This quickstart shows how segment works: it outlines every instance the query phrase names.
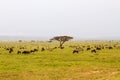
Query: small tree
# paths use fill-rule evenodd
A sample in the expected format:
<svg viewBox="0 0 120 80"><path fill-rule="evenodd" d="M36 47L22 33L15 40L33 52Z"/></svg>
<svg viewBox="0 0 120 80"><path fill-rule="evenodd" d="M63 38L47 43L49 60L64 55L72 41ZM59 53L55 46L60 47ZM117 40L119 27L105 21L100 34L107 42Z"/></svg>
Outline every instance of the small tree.
<svg viewBox="0 0 120 80"><path fill-rule="evenodd" d="M50 41L55 40L60 42L60 43L59 47L62 48L64 43L67 41L69 41L69 40L74 38L70 36L69 36L56 36L51 39L50 40Z"/></svg>
<svg viewBox="0 0 120 80"><path fill-rule="evenodd" d="M20 42L22 42L22 40L17 41Z"/></svg>

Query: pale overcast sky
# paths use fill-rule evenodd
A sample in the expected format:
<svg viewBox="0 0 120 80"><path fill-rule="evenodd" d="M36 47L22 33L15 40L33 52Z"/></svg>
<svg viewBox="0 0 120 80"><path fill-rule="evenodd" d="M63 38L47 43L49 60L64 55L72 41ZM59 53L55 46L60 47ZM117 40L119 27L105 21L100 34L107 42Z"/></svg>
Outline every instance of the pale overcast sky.
<svg viewBox="0 0 120 80"><path fill-rule="evenodd" d="M75 37L77 36L81 38L86 38L105 37L118 37L120 40L120 0L0 0L0 35L9 35L14 36L12 35L19 36L43 36L45 37L59 35L69 35Z"/></svg>

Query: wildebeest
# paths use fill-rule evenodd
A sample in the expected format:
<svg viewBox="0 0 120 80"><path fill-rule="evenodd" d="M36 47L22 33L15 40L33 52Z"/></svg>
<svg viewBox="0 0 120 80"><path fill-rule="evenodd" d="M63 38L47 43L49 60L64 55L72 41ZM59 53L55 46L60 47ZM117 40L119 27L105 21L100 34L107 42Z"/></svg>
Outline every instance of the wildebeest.
<svg viewBox="0 0 120 80"><path fill-rule="evenodd" d="M41 49L41 51L44 51L45 50L43 46Z"/></svg>
<svg viewBox="0 0 120 80"><path fill-rule="evenodd" d="M34 50L30 50L31 53L36 51L34 51Z"/></svg>
<svg viewBox="0 0 120 80"><path fill-rule="evenodd" d="M9 48L4 48L7 50L9 50Z"/></svg>
<svg viewBox="0 0 120 80"><path fill-rule="evenodd" d="M73 53L78 53L79 51L83 51L83 49L79 47L77 47L74 51L73 49Z"/></svg>
<svg viewBox="0 0 120 80"><path fill-rule="evenodd" d="M101 48L100 47L96 47L96 50L101 50Z"/></svg>
<svg viewBox="0 0 120 80"><path fill-rule="evenodd" d="M91 49L89 46L87 49L87 51Z"/></svg>
<svg viewBox="0 0 120 80"><path fill-rule="evenodd" d="M13 48L9 48L9 53L12 53L13 52Z"/></svg>
<svg viewBox="0 0 120 80"><path fill-rule="evenodd" d="M113 47L109 46L105 47L108 49L113 49Z"/></svg>
<svg viewBox="0 0 120 80"><path fill-rule="evenodd" d="M34 49L29 51L32 53L33 52L37 52L38 50L39 49Z"/></svg>
<svg viewBox="0 0 120 80"><path fill-rule="evenodd" d="M39 49L34 49L34 52L37 52L38 50Z"/></svg>
<svg viewBox="0 0 120 80"><path fill-rule="evenodd" d="M108 49L113 49L113 47L109 46Z"/></svg>
<svg viewBox="0 0 120 80"><path fill-rule="evenodd" d="M28 51L23 51L22 54L30 54L32 52Z"/></svg>
<svg viewBox="0 0 120 80"><path fill-rule="evenodd" d="M96 53L96 50L94 49L90 51L93 53Z"/></svg>
<svg viewBox="0 0 120 80"><path fill-rule="evenodd" d="M76 50L73 50L73 53L78 53L80 51Z"/></svg>
<svg viewBox="0 0 120 80"><path fill-rule="evenodd" d="M22 51L17 51L17 54L20 54L21 52Z"/></svg>
<svg viewBox="0 0 120 80"><path fill-rule="evenodd" d="M64 47L60 47L60 49L64 49Z"/></svg>

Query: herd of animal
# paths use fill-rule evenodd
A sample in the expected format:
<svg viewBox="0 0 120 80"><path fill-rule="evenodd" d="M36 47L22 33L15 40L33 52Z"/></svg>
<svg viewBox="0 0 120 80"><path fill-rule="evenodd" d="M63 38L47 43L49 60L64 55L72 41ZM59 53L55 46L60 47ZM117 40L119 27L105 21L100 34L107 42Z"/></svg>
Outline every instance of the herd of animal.
<svg viewBox="0 0 120 80"><path fill-rule="evenodd" d="M48 51L52 51L59 48L59 49L64 50L66 47L71 48L72 48L71 54L72 52L73 54L78 53L84 51L90 51L92 53L96 53L101 50L107 49L110 50L115 49L119 49L120 51L120 42L116 42L113 44L110 43L106 44L100 44L88 45L90 44L83 45L85 44L81 45L76 45L78 46L74 45L69 44L71 45L68 44L67 46L61 48L57 47L56 46L52 48L43 46L41 47L40 48L37 44L36 47L36 48L27 49L26 47L28 46L23 46L17 47L18 48L17 51L16 50L16 48L15 46L11 46L7 47L0 46L0 50L2 48L7 51L9 52L7 53L14 53L15 52L15 50L17 54L28 54L36 52L40 52L41 51L42 52L48 50Z"/></svg>
<svg viewBox="0 0 120 80"><path fill-rule="evenodd" d="M30 50L26 50L26 48L24 47L21 48L21 46L17 52L17 54L30 54L31 53L38 52L38 49L36 48ZM14 48L16 47L10 47L8 48L3 48L6 50L10 53L14 52ZM44 51L43 47L41 51Z"/></svg>
<svg viewBox="0 0 120 80"><path fill-rule="evenodd" d="M80 51L84 51L86 48L86 51L91 51L91 53L95 53L100 50L106 49L110 49L108 50L115 48L115 45L114 47L110 46L99 46L101 45L92 47L88 46L85 48L83 47L85 46L81 47L76 47L73 51L73 53L79 53Z"/></svg>
<svg viewBox="0 0 120 80"><path fill-rule="evenodd" d="M42 47L41 50L39 47L32 49L28 49L25 47L19 47L18 51L17 49L17 54L28 54L41 51L42 52L46 50L51 51L52 51L58 47L50 48L46 48ZM16 47L9 47L5 48L1 47L0 48L2 48L7 51L9 52L7 53L12 53L16 51L16 48L15 50Z"/></svg>

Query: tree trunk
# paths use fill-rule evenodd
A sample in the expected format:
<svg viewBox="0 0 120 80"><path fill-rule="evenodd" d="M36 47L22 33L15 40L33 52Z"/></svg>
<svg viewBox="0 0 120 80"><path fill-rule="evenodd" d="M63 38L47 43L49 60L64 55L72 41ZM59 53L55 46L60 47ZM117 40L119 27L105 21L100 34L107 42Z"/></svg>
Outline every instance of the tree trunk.
<svg viewBox="0 0 120 80"><path fill-rule="evenodd" d="M59 48L63 49L64 40L63 42L61 41L60 40L60 44Z"/></svg>

